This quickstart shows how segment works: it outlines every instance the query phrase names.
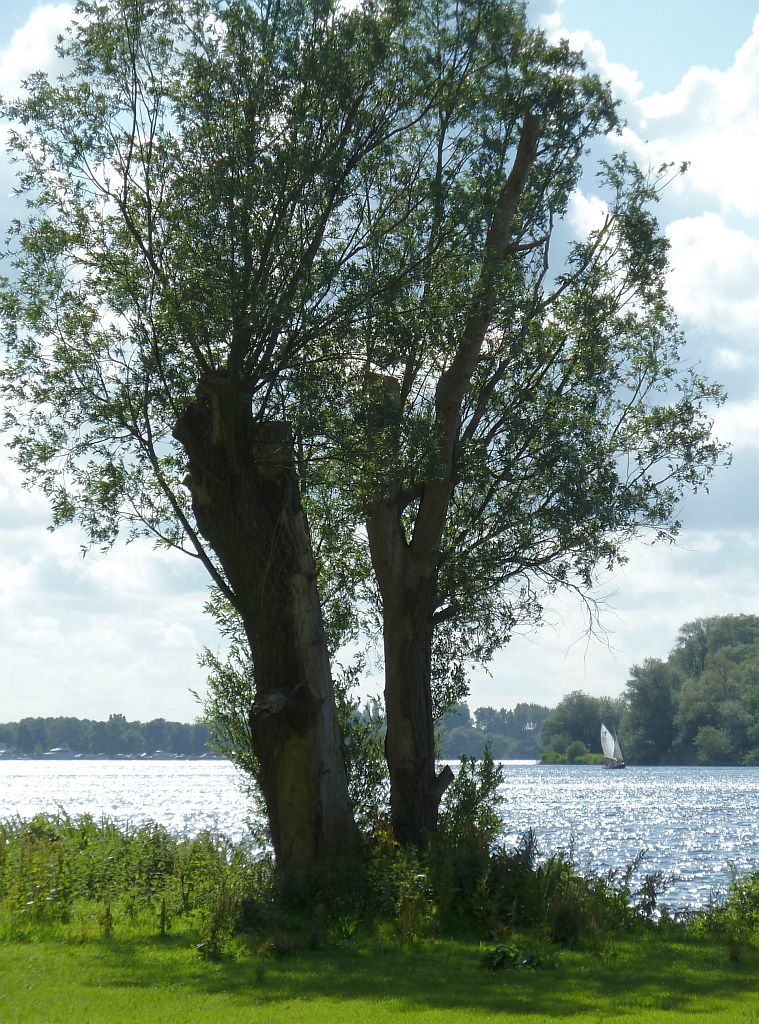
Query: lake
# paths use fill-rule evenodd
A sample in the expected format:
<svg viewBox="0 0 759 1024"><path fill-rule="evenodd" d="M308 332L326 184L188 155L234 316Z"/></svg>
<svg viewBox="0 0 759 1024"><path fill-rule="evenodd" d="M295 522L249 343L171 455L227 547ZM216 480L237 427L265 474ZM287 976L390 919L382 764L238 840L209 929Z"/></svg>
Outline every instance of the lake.
<svg viewBox="0 0 759 1024"><path fill-rule="evenodd" d="M530 763L504 763L506 802L504 816L507 841L512 844L525 829L534 828L544 854L573 844L577 864L599 871L612 867L622 868L643 848L649 849L642 870L676 872L681 877L664 899L671 907L700 906L729 883L731 862L740 870L759 868L759 768L629 767L623 771L606 771L596 766L543 766ZM210 830L238 839L244 835L250 808L240 791L236 769L228 762L184 761L161 762L107 761L0 761L0 818L62 809L72 816L87 812L137 824L151 818L178 835Z"/></svg>

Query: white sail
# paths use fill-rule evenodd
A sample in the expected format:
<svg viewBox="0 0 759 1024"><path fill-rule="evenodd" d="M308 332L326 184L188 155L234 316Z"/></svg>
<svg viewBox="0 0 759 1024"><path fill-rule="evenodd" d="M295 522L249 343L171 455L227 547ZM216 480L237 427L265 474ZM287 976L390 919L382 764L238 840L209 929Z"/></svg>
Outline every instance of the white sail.
<svg viewBox="0 0 759 1024"><path fill-rule="evenodd" d="M614 752L613 756L615 760L619 762L623 762L624 760L620 744L618 739L615 734L614 739Z"/></svg>
<svg viewBox="0 0 759 1024"><path fill-rule="evenodd" d="M615 739L602 722L601 727L601 745L605 757L612 760L616 758L617 756L615 745ZM618 757L621 759L621 750Z"/></svg>

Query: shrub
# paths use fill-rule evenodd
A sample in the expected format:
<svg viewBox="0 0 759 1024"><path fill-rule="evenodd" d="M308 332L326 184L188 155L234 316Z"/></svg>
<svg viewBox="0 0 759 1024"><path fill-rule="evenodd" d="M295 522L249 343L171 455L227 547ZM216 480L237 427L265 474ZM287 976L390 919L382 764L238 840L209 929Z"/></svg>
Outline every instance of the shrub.
<svg viewBox="0 0 759 1024"><path fill-rule="evenodd" d="M583 763L589 752L587 746L581 740L573 740L567 747L565 753L566 762L570 764Z"/></svg>
<svg viewBox="0 0 759 1024"><path fill-rule="evenodd" d="M456 915L480 919L489 913L488 884L492 852L502 829L501 808L505 800L503 793L503 769L493 760L491 749L487 746L481 760L471 757L462 757L459 772L449 787L441 810L438 827L432 838L428 854L430 881L437 905L444 916Z"/></svg>
<svg viewBox="0 0 759 1024"><path fill-rule="evenodd" d="M408 941L418 940L428 934L433 928L437 914L437 906L430 884L428 868L421 854L412 847L402 846L395 841L389 829L380 827L374 835L366 874L367 880L366 912L377 920L389 923L399 937Z"/></svg>
<svg viewBox="0 0 759 1024"><path fill-rule="evenodd" d="M91 916L100 923L103 936L118 930L119 922L147 915L161 935L167 933L175 916L194 914L199 922L209 921L212 933L229 930L242 911L242 900L258 893L265 899L271 884L270 864L247 846L205 833L191 838L176 838L156 823L124 827L105 819L96 823L89 814L73 819L62 813L36 816L26 823L16 819L0 823L0 926L16 937L30 935L39 927L68 921L76 906L92 905Z"/></svg>
<svg viewBox="0 0 759 1024"><path fill-rule="evenodd" d="M614 932L656 918L659 898L671 879L656 871L634 886L643 853L623 870L597 875L579 873L570 848L542 856L534 832L526 831L512 848L496 845L501 828L502 772L488 751L482 761L466 758L441 810L439 830L425 852L396 843L388 826L379 824L368 842L365 863L346 873L346 884L338 894L323 893L317 883L308 903L289 903L269 857L260 857L252 846L207 833L178 839L153 822L136 827L57 814L0 823L0 933L21 939L67 923L71 942L114 935L135 920L164 937L183 918L195 930L197 950L205 959L217 959L231 951L235 931L243 928L260 934L280 934L283 919L289 922L286 934L292 934L294 923L306 942L320 944L327 935L342 941L352 937L361 922L389 931L395 939L414 941L429 935L442 924L499 937L516 929L535 929L545 939L566 944L603 939ZM754 940L759 932L759 872L733 881L727 899L699 924L725 935L732 944Z"/></svg>
<svg viewBox="0 0 759 1024"><path fill-rule="evenodd" d="M693 918L693 926L696 930L718 935L725 940L731 960L736 961L740 958L743 948L748 944L759 945L759 871L753 871L741 876L731 865L732 879L724 899L715 901L705 910Z"/></svg>

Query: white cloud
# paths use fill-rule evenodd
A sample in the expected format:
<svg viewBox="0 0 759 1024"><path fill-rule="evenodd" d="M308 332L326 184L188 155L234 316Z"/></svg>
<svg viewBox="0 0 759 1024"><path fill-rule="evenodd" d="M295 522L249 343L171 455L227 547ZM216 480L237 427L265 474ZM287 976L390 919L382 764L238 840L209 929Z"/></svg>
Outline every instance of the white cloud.
<svg viewBox="0 0 759 1024"><path fill-rule="evenodd" d="M729 439L734 448L759 449L759 394L746 401L729 401L714 414L715 433L719 438Z"/></svg>
<svg viewBox="0 0 759 1024"><path fill-rule="evenodd" d="M204 690L205 673L196 662L202 646L219 647L219 638L212 621L203 612L207 579L199 564L174 552L155 550L148 541L116 546L107 556L93 551L83 559L80 552L81 535L74 526L48 532L49 510L40 492L21 489L21 475L5 454L0 453L0 651L0 719L9 721L25 715L71 714L101 718L116 710L144 720L160 715L167 718L189 720L199 712L188 688Z"/></svg>
<svg viewBox="0 0 759 1024"><path fill-rule="evenodd" d="M754 22L752 35L737 52L732 66L725 71L702 67L692 67L673 91L664 94L658 93L637 100L637 111L641 119L638 131L639 140L647 139L647 151L655 165L665 161L690 161L690 170L681 187L717 202L722 211L736 211L747 218L759 215L759 190L756 185L756 168L759 157L759 15Z"/></svg>
<svg viewBox="0 0 759 1024"><path fill-rule="evenodd" d="M9 47L0 52L0 94L6 100L17 95L23 80L35 71L53 71L58 61L55 46L56 40L72 20L73 8L69 3L56 4L45 4L36 8L23 26L14 33Z"/></svg>
<svg viewBox="0 0 759 1024"><path fill-rule="evenodd" d="M95 551L81 558L81 535L74 526L49 533L50 511L46 500L38 491L22 489L22 475L0 450L0 649L4 652L0 669L1 718L8 720L25 715L71 714L104 718L112 711L122 711L130 717L192 719L199 709L187 689L203 690L205 674L196 661L202 646L218 647L217 629L203 611L208 579L198 563L175 552L155 550L149 541L117 546L107 556ZM58 71L55 41L73 17L70 4L49 4L36 8L0 54L0 92L7 100L18 93L22 80L35 70ZM0 192L11 191L11 168L0 158Z"/></svg>
<svg viewBox="0 0 759 1024"><path fill-rule="evenodd" d="M535 26L547 32L552 32L559 29L561 22L561 15L560 10L565 0L528 0L527 13L529 21Z"/></svg>
<svg viewBox="0 0 759 1024"><path fill-rule="evenodd" d="M745 352L738 351L734 349L721 347L717 346L714 350L714 357L715 365L729 371L738 371L743 370L751 366L753 362Z"/></svg>
<svg viewBox="0 0 759 1024"><path fill-rule="evenodd" d="M598 196L586 194L578 189L570 197L568 212L569 223L576 235L582 237L587 237L590 232L600 228L608 214L608 204Z"/></svg>
<svg viewBox="0 0 759 1024"><path fill-rule="evenodd" d="M667 225L667 232L671 245L671 268L668 281L670 299L680 319L685 323L708 327L716 333L732 337L737 333L745 334L753 348L759 323L759 238L748 233L728 226L719 214L707 212L695 217L682 218Z"/></svg>
<svg viewBox="0 0 759 1024"><path fill-rule="evenodd" d="M200 652L200 644L194 630L188 627L185 623L173 621L174 622L152 624L158 639L163 647L173 650L189 650L195 654Z"/></svg>

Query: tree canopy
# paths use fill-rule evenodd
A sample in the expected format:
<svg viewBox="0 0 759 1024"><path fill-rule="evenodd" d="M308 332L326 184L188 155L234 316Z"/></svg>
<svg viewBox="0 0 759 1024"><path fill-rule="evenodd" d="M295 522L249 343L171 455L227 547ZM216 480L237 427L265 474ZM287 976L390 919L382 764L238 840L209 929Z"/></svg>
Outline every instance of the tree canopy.
<svg viewBox="0 0 759 1024"><path fill-rule="evenodd" d="M543 719L541 740L543 756L563 755L570 744L580 740L591 752L600 750L599 733L601 721L619 733L628 763L653 764L759 765L759 616L743 614L700 619L682 625L670 655L664 660L650 657L631 667L624 693L618 698L596 697L576 690L566 696Z"/></svg>
<svg viewBox="0 0 759 1024"><path fill-rule="evenodd" d="M542 755L552 754L565 755L570 746L579 743L587 751L601 754L600 729L602 723L612 730L618 730L624 704L620 698L598 697L576 690L567 694L543 719L541 733Z"/></svg>
<svg viewBox="0 0 759 1024"><path fill-rule="evenodd" d="M623 560L625 542L642 530L671 537L682 491L703 485L722 455L708 416L721 391L680 358L683 341L666 295L667 244L651 211L670 169L645 174L621 154L600 166L596 183L606 214L587 236L559 245L591 141L619 128L614 99L577 53L528 28L522 4L501 0L367 3L347 10L335 1L291 0L285 5L247 0L82 0L61 47L62 76L31 75L22 98L4 105L27 211L10 233L11 267L0 305L9 360L2 380L15 455L28 477L49 494L56 524L78 519L93 543L110 545L120 531L153 537L202 561L226 608L239 617L254 687L248 725L279 859L304 864L355 842L329 663L330 649L356 629L357 610L374 604L384 641L388 757L394 825L401 840L424 843L451 775L435 771L433 719L461 693L465 659L486 660L507 638L517 619L538 617L542 592L569 586L587 593L599 567Z"/></svg>
<svg viewBox="0 0 759 1024"><path fill-rule="evenodd" d="M650 658L632 668L625 694L627 709L622 723L631 758L648 763L759 764L759 616L743 614L700 619L682 625L672 651L666 660Z"/></svg>

